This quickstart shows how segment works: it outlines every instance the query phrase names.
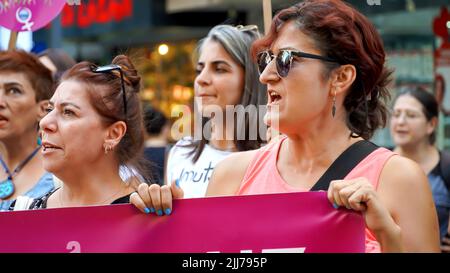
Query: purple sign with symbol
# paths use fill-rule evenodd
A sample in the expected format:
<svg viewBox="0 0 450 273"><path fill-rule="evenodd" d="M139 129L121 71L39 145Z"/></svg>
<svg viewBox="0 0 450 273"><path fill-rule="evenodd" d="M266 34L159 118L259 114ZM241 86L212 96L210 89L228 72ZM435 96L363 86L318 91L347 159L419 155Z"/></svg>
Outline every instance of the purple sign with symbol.
<svg viewBox="0 0 450 273"><path fill-rule="evenodd" d="M22 31L35 31L45 26L61 12L67 0L0 0L0 26L4 27L13 31L21 32Z"/></svg>

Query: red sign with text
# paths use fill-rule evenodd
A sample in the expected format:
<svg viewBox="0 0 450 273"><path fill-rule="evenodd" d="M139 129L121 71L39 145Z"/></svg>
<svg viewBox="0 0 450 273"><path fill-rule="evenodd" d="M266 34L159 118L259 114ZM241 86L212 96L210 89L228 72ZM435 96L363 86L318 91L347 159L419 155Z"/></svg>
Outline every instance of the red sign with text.
<svg viewBox="0 0 450 273"><path fill-rule="evenodd" d="M63 27L69 27L76 26L80 28L87 28L93 24L103 24L111 22L119 22L132 16L133 14L133 0L91 0L86 2L82 0L80 5L67 5L63 10L61 23Z"/></svg>

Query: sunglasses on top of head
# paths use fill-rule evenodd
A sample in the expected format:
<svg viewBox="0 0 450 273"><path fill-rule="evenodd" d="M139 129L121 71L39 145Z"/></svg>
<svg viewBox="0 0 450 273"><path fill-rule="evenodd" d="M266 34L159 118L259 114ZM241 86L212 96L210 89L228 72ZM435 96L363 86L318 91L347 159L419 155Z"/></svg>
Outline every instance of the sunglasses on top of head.
<svg viewBox="0 0 450 273"><path fill-rule="evenodd" d="M121 83L121 89L124 107L124 113L125 119L127 116L127 102L124 83L124 78L122 68L120 65L112 64L108 65L95 67L92 68L92 72L97 73L109 73L115 70L118 71L119 71Z"/></svg>
<svg viewBox="0 0 450 273"><path fill-rule="evenodd" d="M265 69L270 62L275 58L276 60L276 67L278 75L283 78L287 76L291 67L294 56L298 57L316 59L329 62L338 63L338 61L331 58L326 57L318 55L291 50L280 50L276 56L270 51L266 51L260 52L257 56L257 60L258 68L261 75Z"/></svg>

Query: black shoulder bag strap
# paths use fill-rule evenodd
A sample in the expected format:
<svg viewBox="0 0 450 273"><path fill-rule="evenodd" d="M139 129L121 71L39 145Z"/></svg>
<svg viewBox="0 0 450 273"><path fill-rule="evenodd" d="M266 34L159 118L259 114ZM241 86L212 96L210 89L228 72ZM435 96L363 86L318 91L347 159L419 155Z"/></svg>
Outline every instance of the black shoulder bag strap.
<svg viewBox="0 0 450 273"><path fill-rule="evenodd" d="M371 153L380 147L369 141L363 140L357 142L353 144L344 151L332 164L328 169L311 189L310 191L317 191L322 190L327 191L329 186L330 182L334 180L340 180L344 178L354 167Z"/></svg>
<svg viewBox="0 0 450 273"><path fill-rule="evenodd" d="M440 169L442 176L443 179L448 191L450 192L450 154L445 151L441 151L440 154Z"/></svg>

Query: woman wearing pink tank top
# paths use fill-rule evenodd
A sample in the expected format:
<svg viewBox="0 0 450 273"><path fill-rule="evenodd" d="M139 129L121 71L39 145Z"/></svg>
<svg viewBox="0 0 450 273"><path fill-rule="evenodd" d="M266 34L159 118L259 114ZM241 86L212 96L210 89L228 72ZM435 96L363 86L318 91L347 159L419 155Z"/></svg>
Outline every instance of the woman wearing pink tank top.
<svg viewBox="0 0 450 273"><path fill-rule="evenodd" d="M325 172L339 155L351 145L362 139L370 139L376 129L385 125L387 111L383 102L388 98L387 86L391 72L384 66L385 56L382 41L375 28L363 15L342 1L324 0L306 1L281 11L274 17L269 34L253 44L252 50L261 72L260 80L266 84L269 98L266 123L286 136L260 149L233 155L217 165L206 195L254 194L303 191L308 191ZM366 252L373 252L430 252L439 251L437 220L429 187L425 175L418 165L381 147L376 150L357 165L342 181L331 181L328 191L328 199L337 206L342 206L363 212L366 223Z"/></svg>
<svg viewBox="0 0 450 273"><path fill-rule="evenodd" d="M268 35L253 44L252 51L260 70L260 81L267 85L268 101L268 111L265 118L266 123L285 136L258 150L233 154L217 165L208 186L207 196L308 191L342 153L353 144L364 139L370 139L376 129L385 126L387 111L384 102L389 96L387 88L391 72L384 66L385 54L381 38L369 20L351 6L340 0L307 0L279 12L274 18ZM363 213L366 225L366 252L439 252L438 226L430 189L425 174L416 163L380 147L359 163L343 180L331 182L327 192L329 201L337 206L343 206ZM171 205L171 198L178 198L183 195L172 186L172 195L165 193L163 203Z"/></svg>

